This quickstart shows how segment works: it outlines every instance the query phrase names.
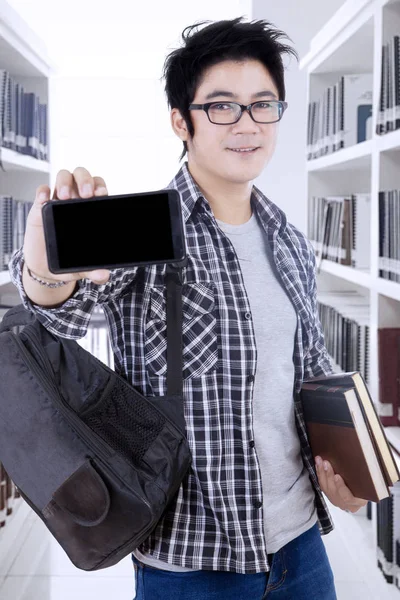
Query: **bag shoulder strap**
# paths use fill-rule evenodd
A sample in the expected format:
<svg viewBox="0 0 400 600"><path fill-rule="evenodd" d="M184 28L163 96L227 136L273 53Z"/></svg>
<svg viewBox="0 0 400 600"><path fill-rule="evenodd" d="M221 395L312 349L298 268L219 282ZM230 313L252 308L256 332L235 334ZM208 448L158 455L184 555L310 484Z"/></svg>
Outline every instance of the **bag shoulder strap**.
<svg viewBox="0 0 400 600"><path fill-rule="evenodd" d="M25 308L23 304L20 304L13 307L7 311L0 323L0 333L8 330L12 328L12 327L23 326L33 323L36 319L35 315L30 311Z"/></svg>
<svg viewBox="0 0 400 600"><path fill-rule="evenodd" d="M179 264L168 264L166 271L166 291L167 297L166 302L167 324L167 392L168 396L182 395L183 391L183 352L182 329L183 324L182 309L182 266ZM36 321L36 316L30 311L25 308L23 303L13 307L7 311L0 323L0 333L9 330L14 327L30 325Z"/></svg>
<svg viewBox="0 0 400 600"><path fill-rule="evenodd" d="M182 268L180 265L168 264L166 271L166 305L167 327L167 396L183 396L183 322L182 289L183 281Z"/></svg>

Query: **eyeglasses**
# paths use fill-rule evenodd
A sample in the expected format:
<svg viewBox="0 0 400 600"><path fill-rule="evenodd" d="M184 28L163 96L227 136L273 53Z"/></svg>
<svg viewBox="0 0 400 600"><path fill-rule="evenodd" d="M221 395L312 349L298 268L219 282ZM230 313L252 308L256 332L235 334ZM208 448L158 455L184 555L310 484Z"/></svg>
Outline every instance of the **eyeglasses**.
<svg viewBox="0 0 400 600"><path fill-rule="evenodd" d="M235 102L214 102L202 104L189 104L189 110L204 110L206 113L210 122L216 124L232 124L238 122L244 111L248 111L254 122L261 123L271 123L279 121L282 117L284 112L288 107L288 103L284 101L257 101L246 106Z"/></svg>

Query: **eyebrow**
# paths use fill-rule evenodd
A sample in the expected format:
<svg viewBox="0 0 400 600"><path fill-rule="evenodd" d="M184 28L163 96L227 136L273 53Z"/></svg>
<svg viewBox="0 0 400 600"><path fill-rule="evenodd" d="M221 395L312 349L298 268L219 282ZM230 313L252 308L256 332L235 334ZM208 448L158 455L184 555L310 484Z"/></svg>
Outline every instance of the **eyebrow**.
<svg viewBox="0 0 400 600"><path fill-rule="evenodd" d="M205 100L209 100L215 98L215 97L224 96L231 98L237 98L239 97L235 94L231 92L223 90L215 90L206 95ZM252 98L258 98L266 96L271 97L277 99L277 98L276 94L269 90L263 90L265 91L258 92L254 94L253 94Z"/></svg>

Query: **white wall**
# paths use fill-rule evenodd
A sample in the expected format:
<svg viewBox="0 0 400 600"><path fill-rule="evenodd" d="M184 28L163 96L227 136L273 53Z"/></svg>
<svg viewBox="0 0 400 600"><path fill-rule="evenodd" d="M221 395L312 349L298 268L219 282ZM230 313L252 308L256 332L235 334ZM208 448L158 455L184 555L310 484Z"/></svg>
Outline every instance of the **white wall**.
<svg viewBox="0 0 400 600"><path fill-rule="evenodd" d="M168 184L179 168L182 144L172 131L164 89L164 81L160 82L164 60L170 50L180 46L182 29L196 22L232 18L242 15L250 18L251 0L203 0L199 3L182 0L143 2L127 0L40 0L7 0L46 43L49 54L56 64L58 73L54 85L51 109L53 182L55 173L62 168L72 170L78 166L85 166L95 175L104 176L110 193L125 193L161 188Z"/></svg>
<svg viewBox="0 0 400 600"><path fill-rule="evenodd" d="M277 147L272 159L255 183L268 197L285 211L289 221L305 232L306 228L306 175L305 166L307 113L306 92L306 73L299 70L297 60L292 57L285 57L284 63L287 68L285 72L286 96L289 106L279 125L280 129ZM287 34L293 40L282 39L283 43L293 45L301 58L308 52L310 40L344 2L344 0L283 0L279 2L267 0L253 0L252 19L265 19Z"/></svg>

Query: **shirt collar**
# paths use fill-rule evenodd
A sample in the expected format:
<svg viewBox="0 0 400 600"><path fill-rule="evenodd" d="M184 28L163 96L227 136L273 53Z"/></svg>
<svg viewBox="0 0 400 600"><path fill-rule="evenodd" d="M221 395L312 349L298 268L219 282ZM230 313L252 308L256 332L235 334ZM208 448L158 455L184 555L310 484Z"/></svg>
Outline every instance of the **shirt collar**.
<svg viewBox="0 0 400 600"><path fill-rule="evenodd" d="M181 196L182 204L182 213L185 224L193 212L197 204L202 201L203 208L210 217L214 217L208 201L204 197L198 185L192 176L189 170L187 160L166 188L174 188L178 190ZM253 185L251 197L251 202L263 224L272 224L277 228L282 230L286 225L286 217L283 211L281 210L262 193L257 187Z"/></svg>

